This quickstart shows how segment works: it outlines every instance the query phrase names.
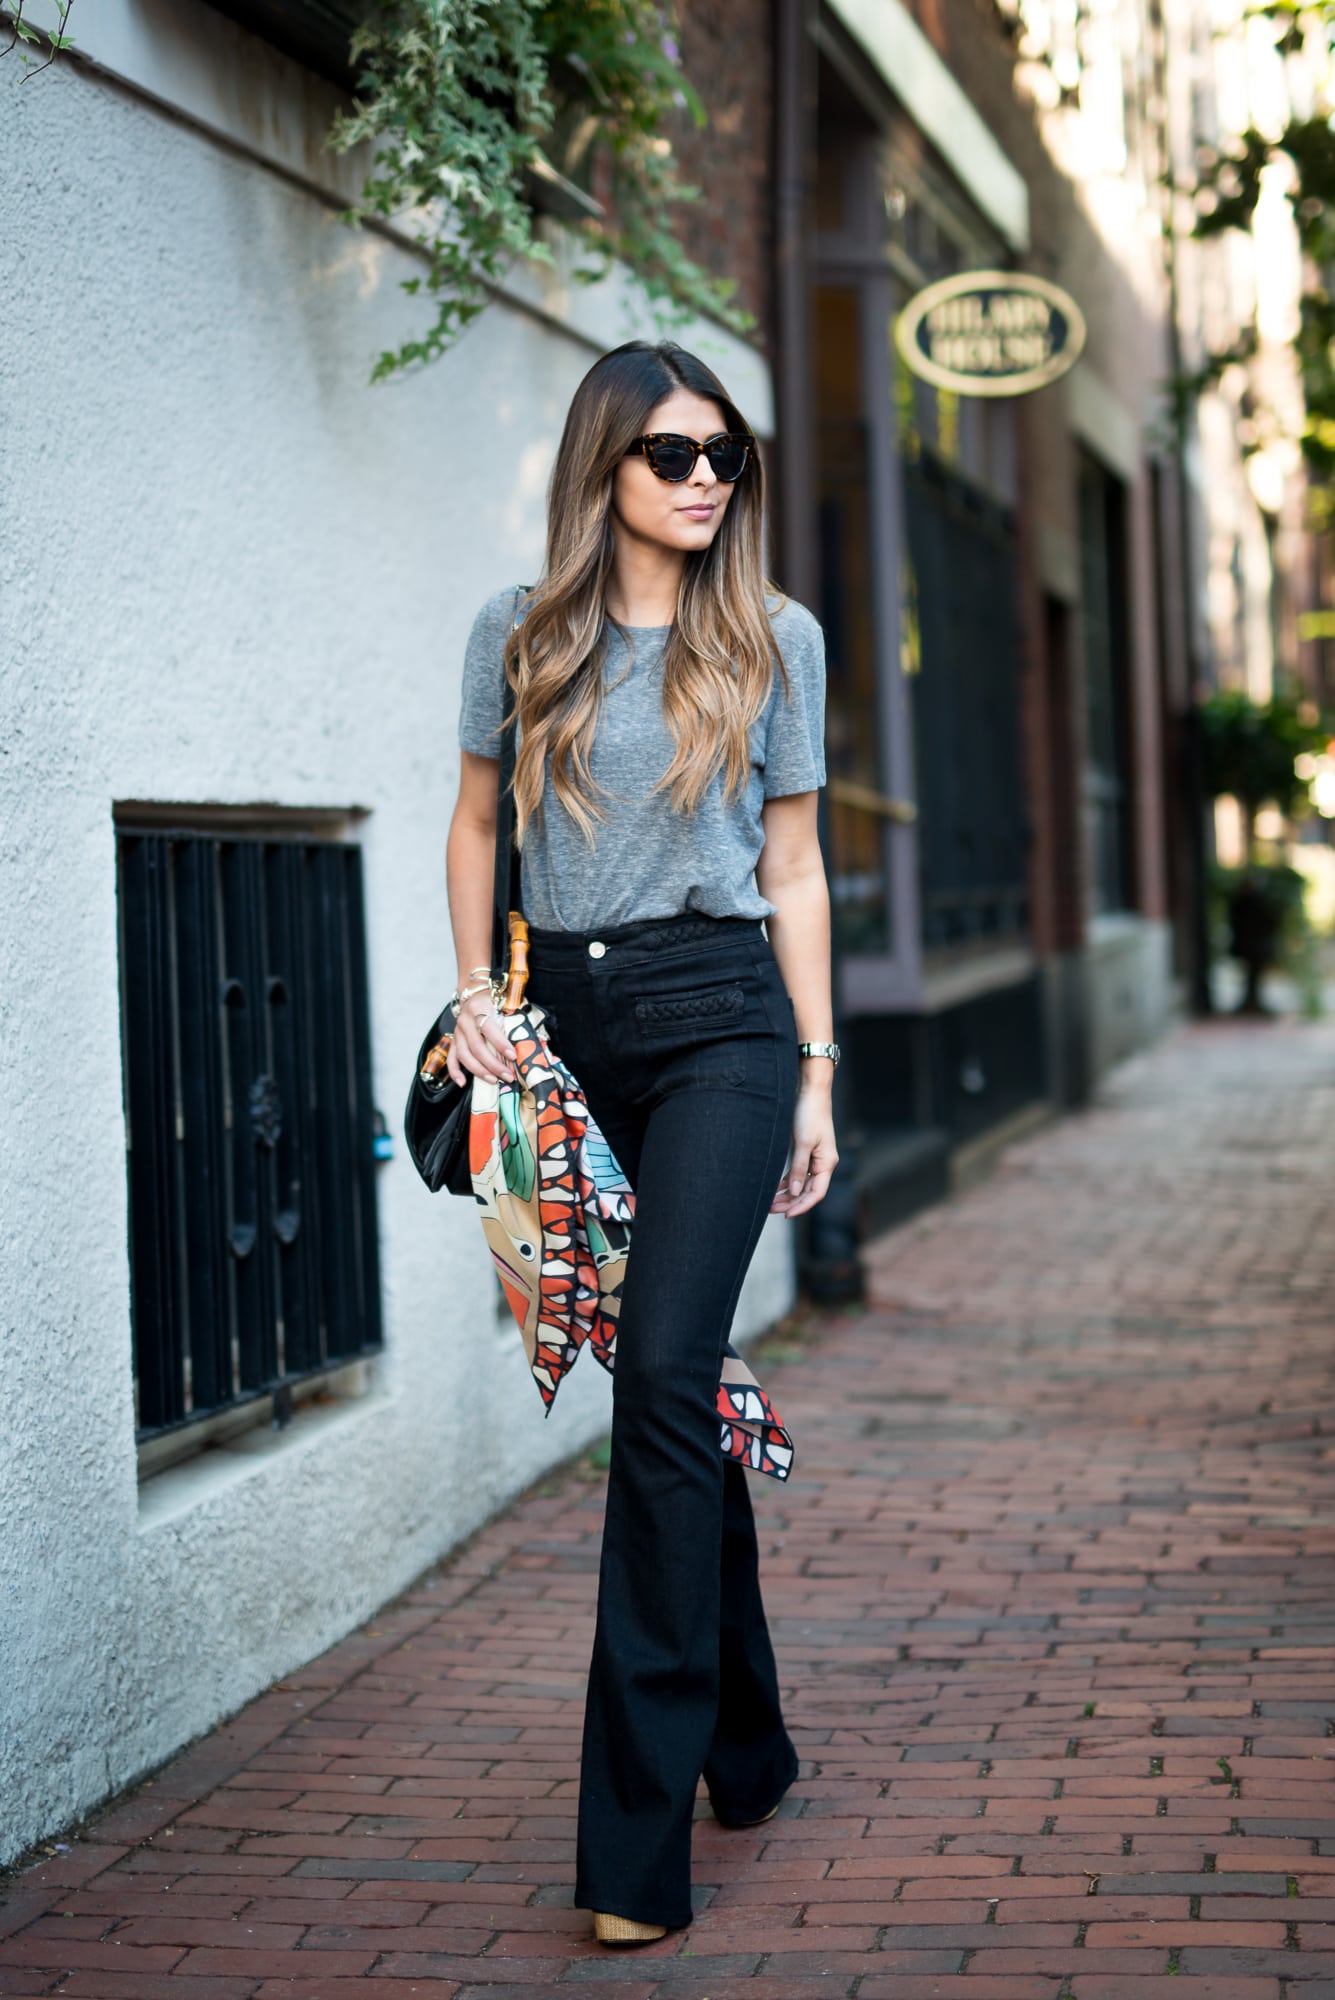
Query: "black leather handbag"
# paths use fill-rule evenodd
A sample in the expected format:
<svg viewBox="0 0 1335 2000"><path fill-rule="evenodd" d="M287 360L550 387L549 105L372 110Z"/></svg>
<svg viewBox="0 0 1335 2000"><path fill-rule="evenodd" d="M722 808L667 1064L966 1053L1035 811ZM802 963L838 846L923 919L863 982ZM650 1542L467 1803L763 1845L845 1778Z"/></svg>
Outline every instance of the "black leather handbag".
<svg viewBox="0 0 1335 2000"><path fill-rule="evenodd" d="M404 1132L410 1157L429 1190L473 1196L469 1164L469 1133L473 1080L470 1073L462 1087L452 1081L444 1064L455 1017L448 1007L435 1020L422 1042L405 1109ZM504 719L499 766L491 955L493 972L504 973L509 948L510 913L519 909L519 857L514 845L514 806L512 782L515 758L514 716L512 703Z"/></svg>

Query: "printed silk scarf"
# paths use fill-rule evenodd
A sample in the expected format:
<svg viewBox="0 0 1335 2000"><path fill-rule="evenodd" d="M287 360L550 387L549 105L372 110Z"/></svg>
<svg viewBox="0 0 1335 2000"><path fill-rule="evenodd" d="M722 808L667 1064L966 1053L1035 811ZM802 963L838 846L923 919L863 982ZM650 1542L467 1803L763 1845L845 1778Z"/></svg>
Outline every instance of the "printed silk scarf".
<svg viewBox="0 0 1335 2000"><path fill-rule="evenodd" d="M578 1083L549 1045L543 1008L532 1003L501 1019L514 1053L516 1080L473 1079L469 1166L484 1231L506 1297L522 1335L529 1365L549 1414L559 1385L586 1341L603 1367L613 1369L621 1298L636 1203L633 1191L592 1115ZM771 1402L729 1343L716 1398L722 1453L747 1468L785 1480L792 1465L793 1445Z"/></svg>

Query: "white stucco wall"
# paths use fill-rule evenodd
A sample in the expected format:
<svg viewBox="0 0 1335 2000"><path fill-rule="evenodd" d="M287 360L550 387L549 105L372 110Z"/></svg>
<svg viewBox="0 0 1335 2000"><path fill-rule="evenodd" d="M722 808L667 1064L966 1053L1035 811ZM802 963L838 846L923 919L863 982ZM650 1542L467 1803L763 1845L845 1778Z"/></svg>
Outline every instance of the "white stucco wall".
<svg viewBox="0 0 1335 2000"><path fill-rule="evenodd" d="M455 725L462 640L484 595L539 568L545 477L571 390L601 344L598 298L579 294L580 331L562 330L560 288L525 275L429 375L371 391L368 362L407 326L409 254L378 236L350 234L309 186L151 100L136 83L63 62L20 88L17 63L0 73L0 281L6 340L0 382L0 1011L4 1332L0 1352L0 1864L58 1828L363 1619L533 1477L606 1427L607 1379L585 1356L545 1423L513 1328L499 1328L483 1239L467 1206L426 1196L401 1149L379 1175L386 1345L363 1395L138 1486L132 1403L112 804L126 799L363 807L376 1097L396 1131L409 1065L453 968L443 890L443 840L457 776ZM784 1310L791 1296L789 1241L771 1222L738 1316L743 1335ZM752 410L769 392L756 357L718 335L712 358ZM173 0L174 59L188 62L190 22L221 32L210 10Z"/></svg>

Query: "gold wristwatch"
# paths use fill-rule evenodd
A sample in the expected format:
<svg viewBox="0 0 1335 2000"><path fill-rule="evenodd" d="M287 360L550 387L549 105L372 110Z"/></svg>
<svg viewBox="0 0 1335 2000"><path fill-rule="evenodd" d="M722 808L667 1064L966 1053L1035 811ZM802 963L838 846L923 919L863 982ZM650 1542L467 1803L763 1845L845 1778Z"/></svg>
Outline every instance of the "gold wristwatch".
<svg viewBox="0 0 1335 2000"><path fill-rule="evenodd" d="M840 1060L840 1049L838 1043L807 1041L798 1043L798 1054L803 1057L827 1057L837 1066Z"/></svg>

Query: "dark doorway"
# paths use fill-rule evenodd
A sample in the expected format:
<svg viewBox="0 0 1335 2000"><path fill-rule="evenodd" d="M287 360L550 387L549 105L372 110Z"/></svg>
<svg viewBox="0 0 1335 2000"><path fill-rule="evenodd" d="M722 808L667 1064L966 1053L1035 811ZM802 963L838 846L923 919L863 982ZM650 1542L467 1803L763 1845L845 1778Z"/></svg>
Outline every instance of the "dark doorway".
<svg viewBox="0 0 1335 2000"><path fill-rule="evenodd" d="M1088 452L1079 453L1079 524L1081 555L1081 629L1085 690L1086 768L1085 778L1094 914L1134 908L1129 767L1129 675L1127 613L1126 495L1124 485Z"/></svg>

